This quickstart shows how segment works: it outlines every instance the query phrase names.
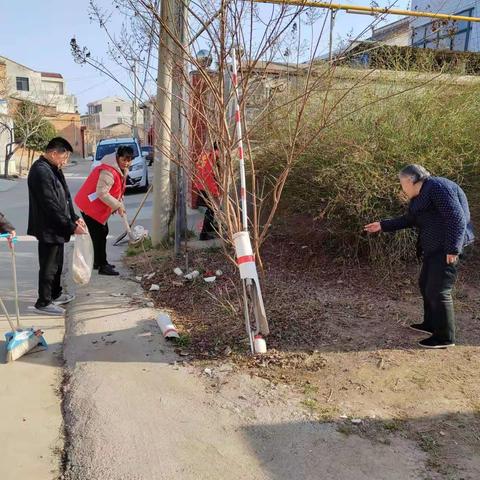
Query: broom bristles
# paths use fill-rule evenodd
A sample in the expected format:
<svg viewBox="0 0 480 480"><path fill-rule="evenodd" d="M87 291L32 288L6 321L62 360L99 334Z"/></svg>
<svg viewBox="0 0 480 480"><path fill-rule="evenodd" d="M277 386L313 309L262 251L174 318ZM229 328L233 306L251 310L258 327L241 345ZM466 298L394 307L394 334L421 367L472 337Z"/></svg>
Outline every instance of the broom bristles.
<svg viewBox="0 0 480 480"><path fill-rule="evenodd" d="M8 350L6 360L7 362L11 362L21 357L36 347L41 343L41 336L32 335L26 340L11 350Z"/></svg>

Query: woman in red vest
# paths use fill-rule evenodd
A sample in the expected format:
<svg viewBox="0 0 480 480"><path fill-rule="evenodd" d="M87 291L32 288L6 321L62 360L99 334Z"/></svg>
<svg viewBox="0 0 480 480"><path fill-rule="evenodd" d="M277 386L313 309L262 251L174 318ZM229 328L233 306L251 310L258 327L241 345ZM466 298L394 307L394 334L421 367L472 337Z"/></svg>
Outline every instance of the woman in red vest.
<svg viewBox="0 0 480 480"><path fill-rule="evenodd" d="M200 235L200 240L210 240L216 237L216 233L215 226L214 211L211 207L211 202L215 199L219 197L220 193L219 187L215 175L215 165L219 155L218 147L215 141L212 152L202 154L195 164L196 169L194 183L194 188L197 192L199 196L197 203L197 207L203 205L206 209L202 231Z"/></svg>
<svg viewBox="0 0 480 480"><path fill-rule="evenodd" d="M108 264L106 250L106 241L109 230L107 221L112 214L118 212L121 216L125 215L125 208L122 202L125 190L125 181L129 166L134 156L133 148L126 146L120 146L115 153L107 155L102 159L102 163L92 171L75 197L75 202L81 211L90 233L94 248L94 268L98 270L100 275L119 275L119 272L114 269L114 265Z"/></svg>

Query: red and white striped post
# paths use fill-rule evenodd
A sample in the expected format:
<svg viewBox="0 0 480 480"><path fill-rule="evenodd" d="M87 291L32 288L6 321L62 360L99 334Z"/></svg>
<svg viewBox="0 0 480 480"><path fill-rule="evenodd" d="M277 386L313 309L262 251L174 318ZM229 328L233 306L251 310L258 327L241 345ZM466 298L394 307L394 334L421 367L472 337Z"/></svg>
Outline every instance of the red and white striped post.
<svg viewBox="0 0 480 480"><path fill-rule="evenodd" d="M238 72L237 65L236 50L232 48L232 80L235 105L235 123L236 137L238 144L239 165L241 188L240 195L241 199L242 221L243 230L237 233L233 236L236 251L237 263L242 281L243 292L244 296L244 310L245 324L250 344L252 354L257 353L264 353L266 350L266 345L260 333L268 334L268 327L255 261L248 230L248 221L246 179L244 154L238 84ZM256 325L255 333L252 329L250 315L249 302L252 302L252 312L255 317Z"/></svg>
<svg viewBox="0 0 480 480"><path fill-rule="evenodd" d="M241 192L242 218L243 230L248 232L248 214L247 209L246 186L246 178L244 157L244 153L242 131L241 118L238 89L238 72L237 65L236 50L232 48L232 59L233 57L232 66L233 71L232 74L232 79L235 102L235 112L236 134L238 145L239 167L240 172Z"/></svg>

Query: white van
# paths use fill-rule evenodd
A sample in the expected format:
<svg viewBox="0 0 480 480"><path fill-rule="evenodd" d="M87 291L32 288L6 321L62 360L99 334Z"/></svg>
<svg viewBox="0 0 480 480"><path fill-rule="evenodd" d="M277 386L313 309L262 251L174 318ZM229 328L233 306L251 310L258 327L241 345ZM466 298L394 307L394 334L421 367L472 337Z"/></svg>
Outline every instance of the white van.
<svg viewBox="0 0 480 480"><path fill-rule="evenodd" d="M133 138L114 138L101 140L97 144L94 160L91 169L92 170L101 163L102 158L106 155L116 152L119 146L128 146L132 148L134 152L134 157L130 166L126 182L127 189L138 189L144 191L148 189L149 184L147 163L145 157L142 153L137 139Z"/></svg>

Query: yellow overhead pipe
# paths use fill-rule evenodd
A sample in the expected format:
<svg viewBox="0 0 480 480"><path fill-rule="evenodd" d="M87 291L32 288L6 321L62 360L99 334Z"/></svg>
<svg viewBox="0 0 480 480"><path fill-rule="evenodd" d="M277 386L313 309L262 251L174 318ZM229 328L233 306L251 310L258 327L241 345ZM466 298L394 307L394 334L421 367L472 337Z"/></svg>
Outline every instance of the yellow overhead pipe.
<svg viewBox="0 0 480 480"><path fill-rule="evenodd" d="M457 21L480 22L480 18L458 15L453 15L441 13L424 12L407 10L376 7L358 6L342 4L337 4L325 2L319 2L312 0L251 0L256 3L263 3L285 5L291 5L305 7L310 7L323 8L333 10L344 10L351 13L370 14L386 14L406 16L431 18L445 20Z"/></svg>

